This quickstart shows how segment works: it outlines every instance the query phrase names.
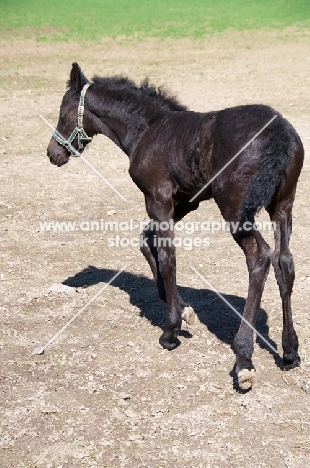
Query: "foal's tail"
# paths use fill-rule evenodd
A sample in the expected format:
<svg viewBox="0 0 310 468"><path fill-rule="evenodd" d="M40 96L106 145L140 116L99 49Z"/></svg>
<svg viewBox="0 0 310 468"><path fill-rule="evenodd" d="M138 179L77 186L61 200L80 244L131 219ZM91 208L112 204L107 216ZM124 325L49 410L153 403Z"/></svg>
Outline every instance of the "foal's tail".
<svg viewBox="0 0 310 468"><path fill-rule="evenodd" d="M254 222L254 216L260 209L269 205L277 187L280 183L284 174L290 163L293 153L293 149L294 135L299 141L299 137L291 125L280 116L278 116L279 121L273 126L272 131L268 136L260 157L256 171L250 179L249 185L245 196L241 203L237 214L240 221L244 222L247 221Z"/></svg>

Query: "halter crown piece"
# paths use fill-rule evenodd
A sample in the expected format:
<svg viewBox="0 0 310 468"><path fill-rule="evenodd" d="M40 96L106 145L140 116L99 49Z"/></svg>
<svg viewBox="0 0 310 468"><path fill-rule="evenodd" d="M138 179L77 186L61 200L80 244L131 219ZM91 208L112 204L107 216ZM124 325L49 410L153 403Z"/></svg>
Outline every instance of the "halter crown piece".
<svg viewBox="0 0 310 468"><path fill-rule="evenodd" d="M56 141L67 149L71 154L71 155L76 157L81 156L79 152L83 150L86 143L91 141L93 137L89 137L86 133L83 127L84 105L84 100L86 92L91 83L87 83L83 88L81 92L78 109L78 120L77 125L67 140L64 139L57 130L54 131L52 136ZM77 151L71 144L75 139L77 135L78 139L78 145L79 151Z"/></svg>

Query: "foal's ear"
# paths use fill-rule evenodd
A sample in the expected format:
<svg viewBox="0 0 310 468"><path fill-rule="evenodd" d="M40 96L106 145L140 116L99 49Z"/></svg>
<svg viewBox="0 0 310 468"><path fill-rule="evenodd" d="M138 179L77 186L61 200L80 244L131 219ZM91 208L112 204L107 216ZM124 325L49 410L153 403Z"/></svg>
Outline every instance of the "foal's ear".
<svg viewBox="0 0 310 468"><path fill-rule="evenodd" d="M71 71L69 83L69 87L74 90L78 93L80 93L84 85L88 83L88 81L84 75L79 65L75 62L72 65L72 69Z"/></svg>

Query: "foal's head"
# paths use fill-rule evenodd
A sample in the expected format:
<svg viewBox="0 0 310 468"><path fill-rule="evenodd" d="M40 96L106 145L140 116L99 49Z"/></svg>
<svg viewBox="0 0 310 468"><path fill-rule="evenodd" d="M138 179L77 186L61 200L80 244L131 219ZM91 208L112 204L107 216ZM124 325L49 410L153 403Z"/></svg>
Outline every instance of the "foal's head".
<svg viewBox="0 0 310 468"><path fill-rule="evenodd" d="M80 148L78 142L78 134L74 137L73 133L78 124L78 113L79 101L83 88L88 82L77 63L73 63L67 90L64 96L60 107L59 118L55 133L51 139L47 150L47 154L51 162L57 166L61 166L68 162L70 154L74 154L74 151L82 152L86 144L91 141L91 137L87 138L83 138L83 136L94 135L91 122L91 114L85 105L82 126L87 135L82 135ZM70 141L70 136L75 138Z"/></svg>
<svg viewBox="0 0 310 468"><path fill-rule="evenodd" d="M94 77L91 87L86 96L86 103L84 107L84 114L78 113L78 108L82 109L81 100L89 83L77 63L73 63L67 90L62 100L57 127L49 144L47 152L51 162L59 166L67 163L71 154L81 153L86 145L94 135L99 133L108 137L127 154L137 143L139 137L145 130L150 125L167 113L186 110L186 107L181 105L174 96L170 96L163 88L157 88L149 84L148 80L144 80L139 87L133 82L127 78L117 76L104 78Z"/></svg>

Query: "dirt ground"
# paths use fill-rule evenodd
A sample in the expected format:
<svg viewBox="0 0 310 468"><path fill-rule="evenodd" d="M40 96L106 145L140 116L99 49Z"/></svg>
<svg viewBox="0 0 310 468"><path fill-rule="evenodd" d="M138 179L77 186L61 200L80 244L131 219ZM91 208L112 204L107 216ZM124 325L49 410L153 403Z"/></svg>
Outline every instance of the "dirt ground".
<svg viewBox="0 0 310 468"><path fill-rule="evenodd" d="M310 33L291 30L281 32L225 33L200 42L147 40L139 43L105 40L97 45L2 41L0 64L1 129L0 164L1 265L0 270L1 306L0 367L0 467L150 467L308 467L310 452L310 395L307 390L310 379L309 293L310 277L309 237L310 115ZM200 321L191 327L183 322L180 347L170 353L157 344L165 319L165 305L158 300L148 265L136 247L109 247L108 238L116 233L100 231L41 231L41 221L142 221L147 219L142 195L128 176L128 158L106 138L97 136L83 154L129 202L124 202L78 158L59 168L51 165L45 155L51 132L40 118L39 113L55 125L61 100L73 61L78 61L87 76L124 74L139 82L147 75L157 85L166 84L191 110L206 111L247 103L265 103L280 111L296 128L305 146L306 156L296 195L291 244L296 270L293 300L295 327L300 343L301 368L283 374L280 359L259 339L255 346L254 362L258 373L252 391L242 394L235 388L232 375L234 360L232 342L240 321L234 313L189 267L194 266L236 309L242 311L247 291L247 272L243 254L227 232L207 233L209 247L178 250L178 282L182 294L196 310ZM271 270L265 289L257 328L281 354L282 311L277 285ZM33 349L48 342L123 266L125 271L40 355L30 356ZM215 204L209 201L187 217L188 221L218 220L221 216ZM258 219L268 219L264 213Z"/></svg>

